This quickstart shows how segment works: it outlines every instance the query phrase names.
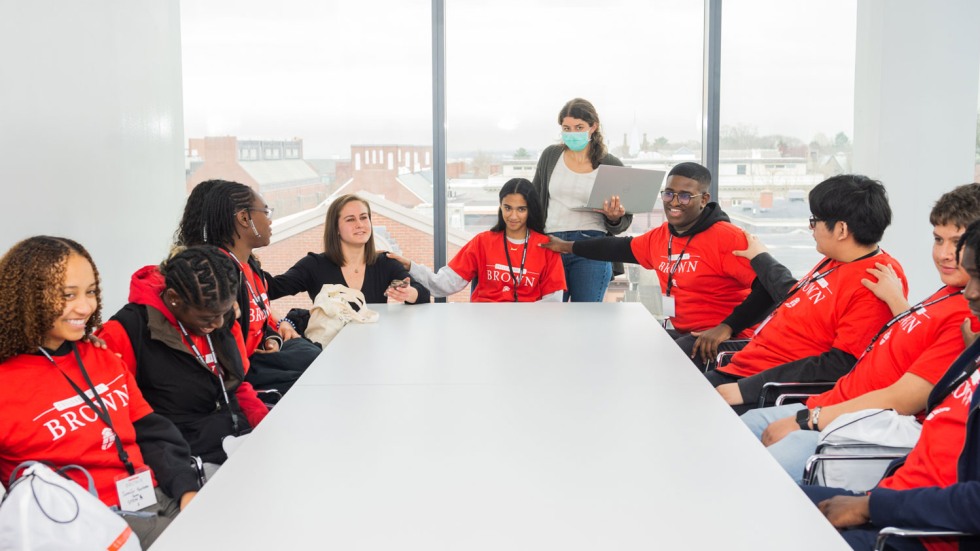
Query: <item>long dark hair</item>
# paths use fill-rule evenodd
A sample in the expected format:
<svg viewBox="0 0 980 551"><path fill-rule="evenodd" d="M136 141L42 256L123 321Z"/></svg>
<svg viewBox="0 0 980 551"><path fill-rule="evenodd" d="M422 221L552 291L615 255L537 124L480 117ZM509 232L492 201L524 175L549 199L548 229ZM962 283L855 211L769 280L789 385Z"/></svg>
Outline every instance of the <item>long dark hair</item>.
<svg viewBox="0 0 980 551"><path fill-rule="evenodd" d="M591 135L589 155L593 169L597 168L602 160L607 154L607 152L601 132L601 124L595 107L587 100L580 98L574 98L565 104L559 113L558 120L560 126L566 116L582 120L590 125L596 125L596 129ZM565 150L567 146L562 145Z"/></svg>
<svg viewBox="0 0 980 551"><path fill-rule="evenodd" d="M324 226L324 250L326 257L338 266L344 266L346 262L341 245L341 240L339 230L340 212L348 203L357 201L362 203L366 206L369 220L372 216L370 204L365 200L353 194L346 194L335 199L328 208ZM374 238L373 220L372 219L371 235L365 246L365 265L373 265L377 257Z"/></svg>
<svg viewBox="0 0 980 551"><path fill-rule="evenodd" d="M539 201L536 191L531 182L523 178L513 178L505 183L502 187L499 193L499 200L502 201L508 195L515 194L519 194L523 196L527 204L528 213L526 226L536 232L544 234L544 219L543 210ZM494 232L503 232L506 228L501 209L498 205L498 219L497 224L490 230Z"/></svg>

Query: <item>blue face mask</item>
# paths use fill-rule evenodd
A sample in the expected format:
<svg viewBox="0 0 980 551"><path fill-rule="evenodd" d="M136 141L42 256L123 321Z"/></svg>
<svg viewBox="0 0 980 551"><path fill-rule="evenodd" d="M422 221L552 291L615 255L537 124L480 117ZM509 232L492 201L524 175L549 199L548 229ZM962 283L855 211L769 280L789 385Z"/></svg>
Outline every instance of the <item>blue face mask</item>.
<svg viewBox="0 0 980 551"><path fill-rule="evenodd" d="M581 151L586 148L590 140L589 132L562 132L562 140L569 149L573 151Z"/></svg>

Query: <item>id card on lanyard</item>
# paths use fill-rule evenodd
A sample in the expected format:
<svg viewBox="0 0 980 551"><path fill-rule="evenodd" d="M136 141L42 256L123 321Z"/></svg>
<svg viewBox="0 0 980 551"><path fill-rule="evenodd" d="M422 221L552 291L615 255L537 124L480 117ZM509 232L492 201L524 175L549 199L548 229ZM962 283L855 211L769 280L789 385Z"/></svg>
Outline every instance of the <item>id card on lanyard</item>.
<svg viewBox="0 0 980 551"><path fill-rule="evenodd" d="M83 401L107 427L111 434L119 457L128 473L115 478L117 494L121 509L125 511L134 512L152 505L157 502L149 467L134 468L114 428L109 412L98 391L88 374L75 344L71 342L70 346L75 357L77 365L90 391L84 391L63 371L44 348L39 348L42 353L62 374L73 389Z"/></svg>

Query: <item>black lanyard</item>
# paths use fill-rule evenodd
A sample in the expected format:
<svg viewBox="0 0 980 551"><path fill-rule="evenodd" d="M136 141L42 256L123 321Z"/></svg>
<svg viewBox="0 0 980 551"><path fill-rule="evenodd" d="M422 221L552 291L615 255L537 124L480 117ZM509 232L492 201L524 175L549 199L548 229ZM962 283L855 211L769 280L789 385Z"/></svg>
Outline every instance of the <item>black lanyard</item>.
<svg viewBox="0 0 980 551"><path fill-rule="evenodd" d="M241 278L244 282L253 303L265 314L266 320L266 324L269 324L272 318L270 313L266 306L265 302L253 287L247 276L243 265L234 254L229 251L222 249L223 252L233 260L239 269Z"/></svg>
<svg viewBox="0 0 980 551"><path fill-rule="evenodd" d="M129 460L128 454L123 447L120 437L114 428L107 408L95 386L88 375L76 346L73 342L69 344L73 352L80 371L85 381L90 388L93 395L98 402L98 407L86 394L59 366L43 347L38 347L42 353L62 374L83 401L109 429L113 434L118 455L130 476L135 474L135 468Z"/></svg>
<svg viewBox="0 0 980 551"><path fill-rule="evenodd" d="M217 358L214 347L209 334L205 336L212 355L214 358L214 367L209 364L204 356L193 341L180 321L177 323L182 335L199 362L210 371L217 376L224 400L230 414L235 434L239 433L238 417L234 410L231 406L227 391L225 387L221 366ZM220 402L216 401L217 411L221 408Z"/></svg>
<svg viewBox="0 0 980 551"><path fill-rule="evenodd" d="M673 277L681 262L688 246L693 239L694 235L691 235L688 239L678 256L678 258L669 271L667 277L666 296L671 296L671 292L673 285ZM668 241L668 263L670 262L672 255L672 243L673 235L671 234Z"/></svg>
<svg viewBox="0 0 980 551"><path fill-rule="evenodd" d="M782 304L785 304L788 299L801 289L811 283L816 282L825 278L838 269L846 264L863 260L875 256L881 251L877 248L867 254L860 257L849 262L843 262L821 274L819 270L831 262L832 259L827 258L816 267L809 276L802 279L791 289L783 300Z"/></svg>
<svg viewBox="0 0 980 551"><path fill-rule="evenodd" d="M878 339L895 324L899 322L903 319L913 314L921 311L928 307L943 301L957 295L962 295L964 291L962 289L956 292L950 293L929 302L921 302L898 314L885 324L876 334L871 340L869 344L857 361L859 361L872 350Z"/></svg>
<svg viewBox="0 0 980 551"><path fill-rule="evenodd" d="M508 267L513 284L513 292L514 302L518 302L518 288L522 280L523 280L526 257L529 243L529 229L527 229L524 244L524 248L518 275L515 276L509 253L509 241L504 231L503 241Z"/></svg>

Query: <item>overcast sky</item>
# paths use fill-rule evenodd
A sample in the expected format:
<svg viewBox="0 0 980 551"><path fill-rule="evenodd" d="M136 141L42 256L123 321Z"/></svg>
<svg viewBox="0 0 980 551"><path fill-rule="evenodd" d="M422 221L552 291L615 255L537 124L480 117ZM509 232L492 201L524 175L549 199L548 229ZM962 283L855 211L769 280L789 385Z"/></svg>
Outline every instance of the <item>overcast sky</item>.
<svg viewBox="0 0 980 551"><path fill-rule="evenodd" d="M253 138L304 138L307 157L348 156L350 144L379 143L431 144L431 21L429 0L356 1L320 0L196 0L182 2L185 136L226 135ZM702 2L691 0L568 0L446 0L449 151L513 151L520 147L538 150L558 139L557 113L564 102L578 95L596 104L608 139L615 147L632 131L679 141L700 138L703 24ZM826 0L818 3L777 0L728 0L723 13L721 125L748 124L762 134L782 133L808 141L816 134L852 133L856 6L852 0Z"/></svg>

